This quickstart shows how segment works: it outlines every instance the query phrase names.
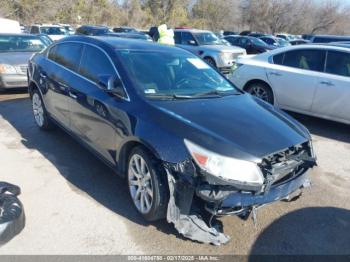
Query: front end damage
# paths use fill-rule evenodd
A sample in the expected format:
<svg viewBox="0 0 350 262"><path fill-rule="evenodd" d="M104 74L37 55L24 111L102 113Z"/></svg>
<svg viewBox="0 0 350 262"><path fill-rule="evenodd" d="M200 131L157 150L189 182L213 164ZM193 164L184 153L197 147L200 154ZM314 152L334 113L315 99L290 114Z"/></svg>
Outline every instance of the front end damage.
<svg viewBox="0 0 350 262"><path fill-rule="evenodd" d="M259 166L264 176L264 184L258 187L233 181L223 180L206 173L197 166L191 159L177 164L169 163L165 163L164 166L167 173L170 195L167 213L167 222L173 223L178 232L185 237L199 242L217 245L226 244L231 238L223 234L218 223L213 222L216 217L231 215L236 215L243 219L247 219L252 212L254 221L256 223L256 212L257 208L270 203L281 200L291 201L296 199L302 194L302 189L309 186L310 182L308 178L308 170L317 164L310 142L306 143L286 149L286 150L264 157Z"/></svg>

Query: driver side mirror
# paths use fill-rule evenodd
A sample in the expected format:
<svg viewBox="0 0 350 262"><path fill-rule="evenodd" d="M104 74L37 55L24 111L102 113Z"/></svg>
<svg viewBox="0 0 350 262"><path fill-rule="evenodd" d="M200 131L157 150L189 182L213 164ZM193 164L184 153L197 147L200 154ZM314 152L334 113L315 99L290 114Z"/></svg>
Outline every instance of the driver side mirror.
<svg viewBox="0 0 350 262"><path fill-rule="evenodd" d="M99 75L98 80L98 84L100 87L102 89L109 93L114 94L120 97L126 97L126 95L121 79L117 76L103 75Z"/></svg>

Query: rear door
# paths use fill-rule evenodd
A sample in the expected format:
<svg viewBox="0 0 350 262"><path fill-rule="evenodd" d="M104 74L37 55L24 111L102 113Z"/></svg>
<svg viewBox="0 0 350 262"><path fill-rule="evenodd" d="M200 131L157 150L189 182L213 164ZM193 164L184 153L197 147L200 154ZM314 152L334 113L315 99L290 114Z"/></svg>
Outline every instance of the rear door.
<svg viewBox="0 0 350 262"><path fill-rule="evenodd" d="M317 86L317 90L312 108L313 112L319 115L335 118L342 120L350 121L350 53L341 51L333 51L329 50L327 54L325 73L321 73Z"/></svg>
<svg viewBox="0 0 350 262"><path fill-rule="evenodd" d="M271 84L275 94L277 104L281 107L286 109L309 112L311 109L319 78L319 74L324 70L325 56L326 52L322 50L312 49L300 49L276 55L273 57L274 65L268 68L267 69L267 76Z"/></svg>
<svg viewBox="0 0 350 262"><path fill-rule="evenodd" d="M78 43L73 43L67 42L65 43L57 44L50 48L48 55L48 62L46 67L41 69L40 78L40 82L45 85L47 91L44 96L45 98L45 105L53 118L70 130L70 113L68 105L68 98L70 95L70 87L76 83L78 79L77 73L82 51L82 45Z"/></svg>

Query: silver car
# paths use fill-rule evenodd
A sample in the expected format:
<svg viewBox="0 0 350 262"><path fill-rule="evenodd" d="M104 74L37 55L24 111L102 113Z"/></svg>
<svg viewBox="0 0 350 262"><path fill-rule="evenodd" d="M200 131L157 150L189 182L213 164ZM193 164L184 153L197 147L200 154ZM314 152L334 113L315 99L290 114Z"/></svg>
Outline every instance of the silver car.
<svg viewBox="0 0 350 262"><path fill-rule="evenodd" d="M253 57L239 59L231 80L238 87L274 105L287 110L350 124L350 46L345 44L323 45L313 45L308 45L292 46L279 49Z"/></svg>
<svg viewBox="0 0 350 262"><path fill-rule="evenodd" d="M212 32L208 31L193 29L175 29L175 42L177 46L187 50L202 58L209 64L219 69L222 73L227 74L231 73L233 67L237 58L242 55L246 55L246 50L239 47L232 46L228 46Z"/></svg>
<svg viewBox="0 0 350 262"><path fill-rule="evenodd" d="M23 87L27 87L28 84L27 79L27 66L29 58L36 52L43 50L47 45L42 41L40 37L32 35L20 34L0 34L0 90L6 90L4 89Z"/></svg>

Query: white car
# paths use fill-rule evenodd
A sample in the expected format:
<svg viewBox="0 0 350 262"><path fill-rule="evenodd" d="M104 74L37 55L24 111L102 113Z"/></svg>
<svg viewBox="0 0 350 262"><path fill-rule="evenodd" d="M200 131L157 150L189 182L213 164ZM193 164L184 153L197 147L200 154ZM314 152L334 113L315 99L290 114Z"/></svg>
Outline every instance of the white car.
<svg viewBox="0 0 350 262"><path fill-rule="evenodd" d="M250 93L276 106L287 110L345 123L350 125L350 46L339 44L335 45L311 45L293 46L277 49L257 56L246 58L238 58L237 63L236 70L234 71L230 80L241 89Z"/></svg>
<svg viewBox="0 0 350 262"><path fill-rule="evenodd" d="M33 34L45 34L53 41L57 41L68 35L68 34L65 28L59 25L45 24L36 24L32 26L31 25L30 33Z"/></svg>

